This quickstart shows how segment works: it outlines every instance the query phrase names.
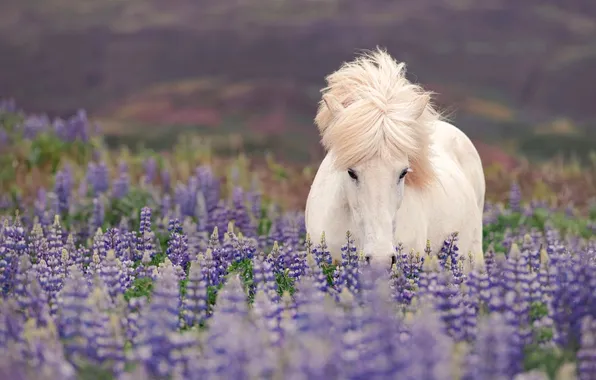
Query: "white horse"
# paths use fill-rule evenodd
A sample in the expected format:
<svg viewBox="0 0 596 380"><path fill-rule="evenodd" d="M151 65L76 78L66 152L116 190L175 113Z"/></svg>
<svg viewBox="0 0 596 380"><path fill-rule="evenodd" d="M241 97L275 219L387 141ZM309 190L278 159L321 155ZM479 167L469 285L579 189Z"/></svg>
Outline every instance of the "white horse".
<svg viewBox="0 0 596 380"><path fill-rule="evenodd" d="M482 217L485 193L485 178L479 154L470 139L456 127L442 120L430 101L430 93L405 78L405 63L397 63L386 51L379 49L347 63L326 78L327 87L322 90L323 94L315 120L327 153L318 170L311 187L306 206L305 217L307 231L314 240L324 232L329 249L334 259L341 260L341 246L346 240L346 231L350 231L357 246L361 248L369 261L391 263L397 243L401 242L405 249L423 253L428 238L434 254L440 250L443 242L451 232L458 232L458 244L460 255L471 254L475 264L484 265L482 241Z"/></svg>

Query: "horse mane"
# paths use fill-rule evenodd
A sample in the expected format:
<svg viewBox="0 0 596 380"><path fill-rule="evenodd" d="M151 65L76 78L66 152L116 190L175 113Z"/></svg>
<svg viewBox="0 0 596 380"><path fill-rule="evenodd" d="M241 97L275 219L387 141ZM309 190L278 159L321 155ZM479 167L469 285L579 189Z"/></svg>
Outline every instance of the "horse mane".
<svg viewBox="0 0 596 380"><path fill-rule="evenodd" d="M430 134L440 116L431 103L431 92L425 91L422 87L407 80L405 63L398 63L384 50L378 48L375 52L365 53L351 62L344 63L339 69L326 77L327 86L320 91L323 93L315 119L315 123L319 129L322 144L327 151L333 150L336 169L344 170L376 156L389 160L406 156L410 163L412 171L406 178L406 184L418 188L426 187L436 179L436 174L430 160L431 150Z"/></svg>

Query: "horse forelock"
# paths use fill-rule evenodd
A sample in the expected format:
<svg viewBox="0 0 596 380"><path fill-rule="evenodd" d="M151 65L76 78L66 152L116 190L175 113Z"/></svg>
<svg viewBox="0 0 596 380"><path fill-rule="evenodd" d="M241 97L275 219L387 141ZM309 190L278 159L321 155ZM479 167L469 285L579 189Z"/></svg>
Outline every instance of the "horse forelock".
<svg viewBox="0 0 596 380"><path fill-rule="evenodd" d="M413 171L406 178L406 184L416 187L425 187L434 181L435 175L430 159L430 136L435 123L441 117L430 102L430 92L424 91L422 87L407 80L405 76L405 64L396 62L387 52L379 49L377 51L357 58L351 62L345 63L338 70L327 77L327 87L321 91L329 98L338 104L330 110L325 101L321 101L315 120L320 132L323 146L334 153L336 168L343 170L376 157L388 160L408 157Z"/></svg>

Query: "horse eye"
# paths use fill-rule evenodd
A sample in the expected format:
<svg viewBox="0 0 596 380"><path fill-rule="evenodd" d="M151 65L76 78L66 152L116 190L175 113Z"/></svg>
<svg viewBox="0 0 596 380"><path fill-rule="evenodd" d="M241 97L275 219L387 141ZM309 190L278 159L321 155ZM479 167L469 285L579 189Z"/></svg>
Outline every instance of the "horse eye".
<svg viewBox="0 0 596 380"><path fill-rule="evenodd" d="M358 180L358 176L356 174L352 169L348 169L348 173L349 175L352 179L357 181Z"/></svg>
<svg viewBox="0 0 596 380"><path fill-rule="evenodd" d="M400 180L404 178L408 172L408 169L404 169L406 170L403 170L399 177Z"/></svg>

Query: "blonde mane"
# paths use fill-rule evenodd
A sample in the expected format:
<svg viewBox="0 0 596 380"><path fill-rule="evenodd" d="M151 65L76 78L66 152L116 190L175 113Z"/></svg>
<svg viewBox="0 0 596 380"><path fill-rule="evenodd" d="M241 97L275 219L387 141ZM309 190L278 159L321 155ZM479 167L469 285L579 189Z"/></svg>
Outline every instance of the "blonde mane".
<svg viewBox="0 0 596 380"><path fill-rule="evenodd" d="M431 163L430 135L433 130L435 121L439 120L440 116L431 103L431 93L426 91L420 86L410 82L405 78L406 68L405 63L398 63L385 51L378 48L375 52L364 54L351 62L345 63L336 71L326 77L327 86L322 90L323 94L315 119L315 123L320 131L322 144L327 151L333 150L336 168L343 170L377 156L387 160L406 156L410 163L412 171L406 178L406 184L420 189L435 181L436 175Z"/></svg>

